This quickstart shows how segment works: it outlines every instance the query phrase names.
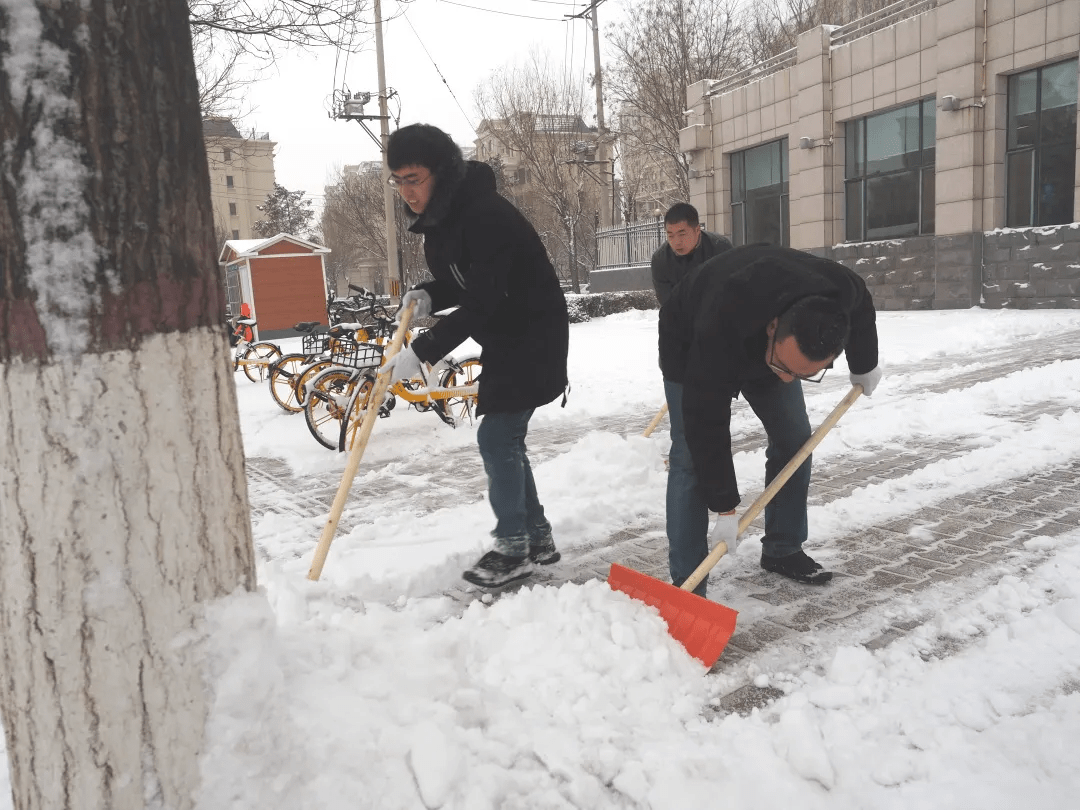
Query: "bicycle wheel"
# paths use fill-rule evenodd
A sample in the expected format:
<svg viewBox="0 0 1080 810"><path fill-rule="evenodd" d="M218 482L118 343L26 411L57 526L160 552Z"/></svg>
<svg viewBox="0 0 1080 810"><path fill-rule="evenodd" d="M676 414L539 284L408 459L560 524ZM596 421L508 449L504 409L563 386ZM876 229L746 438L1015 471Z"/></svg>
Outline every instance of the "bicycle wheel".
<svg viewBox="0 0 1080 810"><path fill-rule="evenodd" d="M356 370L342 367L332 367L321 374L311 383L304 407L305 417L309 430L318 442L328 449L334 450L338 449L340 434L340 423L360 375Z"/></svg>
<svg viewBox="0 0 1080 810"><path fill-rule="evenodd" d="M445 371L440 382L441 387L446 388L474 385L482 370L482 365L479 358L470 358L452 366ZM444 417L448 417L457 423L467 419L471 425L473 420L477 399L477 395L466 395L436 401L437 406L441 408Z"/></svg>
<svg viewBox="0 0 1080 810"><path fill-rule="evenodd" d="M357 436L367 409L375 382L374 376L370 374L364 374L354 389L339 427L339 439L337 447L339 451L350 451Z"/></svg>
<svg viewBox="0 0 1080 810"><path fill-rule="evenodd" d="M306 401L308 391L312 382L318 375L335 365L328 359L309 361L310 364L300 370L294 384L297 404L302 407Z"/></svg>
<svg viewBox="0 0 1080 810"><path fill-rule="evenodd" d="M278 346L270 342L262 341L251 345L241 358L247 361L259 360L257 363L249 362L243 364L243 371L251 382L260 382L266 379L268 366L273 361L282 356L282 352Z"/></svg>
<svg viewBox="0 0 1080 810"><path fill-rule="evenodd" d="M300 371L309 363L306 355L298 353L291 353L284 356L270 365L268 371L270 391L275 402L285 411L290 414L302 412L303 408L297 397L297 391L294 384L299 376Z"/></svg>

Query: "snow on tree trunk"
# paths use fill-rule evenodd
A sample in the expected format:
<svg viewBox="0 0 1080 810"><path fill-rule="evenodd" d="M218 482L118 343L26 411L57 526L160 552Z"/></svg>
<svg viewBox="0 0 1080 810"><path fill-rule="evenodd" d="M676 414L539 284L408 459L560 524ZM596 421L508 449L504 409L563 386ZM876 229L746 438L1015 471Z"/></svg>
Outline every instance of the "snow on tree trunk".
<svg viewBox="0 0 1080 810"><path fill-rule="evenodd" d="M191 808L197 791L207 705L198 626L204 602L256 585L233 377L223 326L223 290L215 258L208 178L184 0L0 0L0 459L0 702L16 808Z"/></svg>

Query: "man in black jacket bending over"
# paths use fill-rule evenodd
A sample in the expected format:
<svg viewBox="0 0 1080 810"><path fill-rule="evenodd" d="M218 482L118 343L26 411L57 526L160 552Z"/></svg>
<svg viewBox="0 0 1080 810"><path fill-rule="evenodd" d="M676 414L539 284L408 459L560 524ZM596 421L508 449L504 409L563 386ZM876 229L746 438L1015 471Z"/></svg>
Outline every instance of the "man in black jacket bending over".
<svg viewBox="0 0 1080 810"><path fill-rule="evenodd" d="M670 413L672 442L667 494L667 528L672 581L679 586L707 556L710 545L723 540L732 551L736 548L739 494L731 452L730 420L732 400L741 394L764 425L768 438L766 453L766 486L812 435L801 388L802 381L818 382L842 351L846 352L852 384L860 384L869 397L880 379L875 310L863 279L843 265L793 249L757 244L731 249L689 272L659 313L660 361ZM801 550L807 536L807 497L812 461L806 460L766 507L761 567L803 583L822 584L833 576ZM719 513L710 536L709 510ZM705 597L707 579L694 592Z"/></svg>
<svg viewBox="0 0 1080 810"><path fill-rule="evenodd" d="M566 389L569 324L566 302L554 269L539 236L522 214L496 191L496 177L488 164L464 160L460 149L446 133L431 125L413 124L391 133L386 151L391 180L415 218L409 229L424 236L425 261L434 279L404 294L401 305L416 301L416 317L457 306L388 362L392 380L412 378L422 362L434 363L470 337L483 347L476 414L483 414L476 436L488 479L488 500L496 516L495 546L462 576L479 586L496 587L531 575L534 563L549 564L561 559L537 492L524 440L533 410L556 399Z"/></svg>

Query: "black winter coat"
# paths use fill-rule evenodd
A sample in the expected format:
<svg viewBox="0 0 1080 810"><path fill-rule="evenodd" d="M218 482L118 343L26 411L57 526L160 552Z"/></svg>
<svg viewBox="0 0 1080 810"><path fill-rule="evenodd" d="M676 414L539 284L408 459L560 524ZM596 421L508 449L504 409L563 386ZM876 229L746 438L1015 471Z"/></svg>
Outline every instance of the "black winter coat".
<svg viewBox="0 0 1080 810"><path fill-rule="evenodd" d="M740 500L731 454L730 421L731 403L746 382L778 380L765 361L767 342L766 326L799 299L815 294L839 301L851 322L845 352L851 373L869 373L878 363L876 317L872 298L861 276L841 264L797 250L767 245L751 245L728 250L691 271L676 288L659 315L660 364L665 379L684 384L683 409L686 437L703 499L712 511L725 512L735 508Z"/></svg>
<svg viewBox="0 0 1080 810"><path fill-rule="evenodd" d="M667 242L655 251L651 259L651 273L653 285L660 305L663 306L670 297L674 287L692 269L719 254L732 248L731 242L724 236L702 230L698 245L692 252L685 256L677 256Z"/></svg>
<svg viewBox="0 0 1080 810"><path fill-rule="evenodd" d="M419 358L432 364L470 337L482 346L482 371L479 380L478 413L514 412L539 407L557 398L566 389L569 322L565 298L546 250L533 227L511 203L497 193L495 177L489 165L469 160L462 180L437 186L425 211L409 229L423 235L426 262L434 280L417 285L432 296L432 312L458 307L413 341L412 346Z"/></svg>

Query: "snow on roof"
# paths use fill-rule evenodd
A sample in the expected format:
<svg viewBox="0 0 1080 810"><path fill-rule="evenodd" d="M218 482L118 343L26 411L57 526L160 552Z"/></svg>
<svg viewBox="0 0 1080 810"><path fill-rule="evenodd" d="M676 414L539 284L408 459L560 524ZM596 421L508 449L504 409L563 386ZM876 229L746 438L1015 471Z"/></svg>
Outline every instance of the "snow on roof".
<svg viewBox="0 0 1080 810"><path fill-rule="evenodd" d="M280 233L272 237L260 239L226 240L219 256L219 263L225 263L227 254L231 250L234 254L233 259L245 258L257 255L261 251L282 240L288 240L300 246L310 248L313 254L325 254L331 252L329 248L293 235Z"/></svg>

